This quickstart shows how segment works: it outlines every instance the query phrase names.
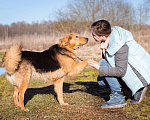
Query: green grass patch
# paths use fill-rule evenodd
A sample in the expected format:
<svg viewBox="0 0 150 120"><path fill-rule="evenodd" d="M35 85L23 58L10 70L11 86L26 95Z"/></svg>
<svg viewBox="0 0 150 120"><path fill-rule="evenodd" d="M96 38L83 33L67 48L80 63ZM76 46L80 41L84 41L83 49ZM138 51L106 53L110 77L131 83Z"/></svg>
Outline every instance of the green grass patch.
<svg viewBox="0 0 150 120"><path fill-rule="evenodd" d="M0 53L0 68L2 65L2 59L4 55L4 53Z"/></svg>

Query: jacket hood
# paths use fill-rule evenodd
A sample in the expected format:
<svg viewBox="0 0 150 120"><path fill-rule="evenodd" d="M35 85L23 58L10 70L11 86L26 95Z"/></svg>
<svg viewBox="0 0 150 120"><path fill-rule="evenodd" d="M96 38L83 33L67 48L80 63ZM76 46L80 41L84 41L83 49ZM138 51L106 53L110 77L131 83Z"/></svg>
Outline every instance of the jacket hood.
<svg viewBox="0 0 150 120"><path fill-rule="evenodd" d="M131 32L124 29L120 27L116 26L112 27L112 29L113 29L110 36L110 38L109 45L107 50L105 51L107 51L109 55L113 55L126 43L132 40L133 40L133 36Z"/></svg>

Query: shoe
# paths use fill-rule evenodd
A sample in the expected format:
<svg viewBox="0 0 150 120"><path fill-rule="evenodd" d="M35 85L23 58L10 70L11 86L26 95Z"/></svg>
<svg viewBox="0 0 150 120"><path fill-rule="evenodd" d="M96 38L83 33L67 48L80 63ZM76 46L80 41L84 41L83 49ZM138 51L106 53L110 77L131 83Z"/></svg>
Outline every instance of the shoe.
<svg viewBox="0 0 150 120"><path fill-rule="evenodd" d="M123 96L123 93L118 91L117 92L115 91L116 92L113 91L110 95L110 100L105 103L102 103L100 106L103 108L120 108L125 106L126 105L127 105L125 98L125 96Z"/></svg>
<svg viewBox="0 0 150 120"><path fill-rule="evenodd" d="M130 102L133 103L140 103L142 101L145 94L147 90L147 87L145 87L139 90L134 94L134 99Z"/></svg>

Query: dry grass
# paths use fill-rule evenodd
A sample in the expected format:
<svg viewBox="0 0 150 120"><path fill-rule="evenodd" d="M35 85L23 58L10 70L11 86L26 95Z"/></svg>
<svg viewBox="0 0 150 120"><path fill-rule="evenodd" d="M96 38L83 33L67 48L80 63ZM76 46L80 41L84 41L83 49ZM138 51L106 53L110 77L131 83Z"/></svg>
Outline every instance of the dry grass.
<svg viewBox="0 0 150 120"><path fill-rule="evenodd" d="M0 43L0 50L3 51L4 51L10 47L10 46L15 44L22 45L24 49L39 51L49 48L49 46L52 46L50 45L55 44L59 42L59 39L63 36L55 37L57 36L53 37L55 36L49 36L39 35L41 36L35 35L25 35L21 36L16 36L12 38L8 38L4 40L1 40Z"/></svg>
<svg viewBox="0 0 150 120"><path fill-rule="evenodd" d="M149 41L150 35L150 30L149 29L145 29L145 30L138 31L136 32L132 32L135 40L141 45L143 46L146 51L150 54L150 39Z"/></svg>
<svg viewBox="0 0 150 120"><path fill-rule="evenodd" d="M40 51L47 49L52 45L58 43L59 43L59 39L63 38L65 35L62 34L61 36L57 36L53 35L54 36L34 35L29 35L17 36L12 38L8 38L0 41L0 52L5 52L5 50L9 48L11 45L15 44L19 44L23 45L23 48L27 50ZM95 42L93 38L91 37L91 33L86 31L82 33L79 35L90 38L89 39L89 43L77 50L76 51L79 57L83 59L89 59L87 58L93 59L99 61L100 59L100 44ZM148 53L150 53L150 40L149 42L150 34L150 30L146 29L145 30L137 31L131 31L133 34L134 38L139 44L143 46Z"/></svg>

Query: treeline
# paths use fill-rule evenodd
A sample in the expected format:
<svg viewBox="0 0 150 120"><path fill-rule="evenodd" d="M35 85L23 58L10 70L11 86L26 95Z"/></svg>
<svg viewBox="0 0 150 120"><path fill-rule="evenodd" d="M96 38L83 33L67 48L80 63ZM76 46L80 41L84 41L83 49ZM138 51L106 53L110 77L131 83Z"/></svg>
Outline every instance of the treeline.
<svg viewBox="0 0 150 120"><path fill-rule="evenodd" d="M29 24L25 22L21 22L13 23L10 25L1 25L0 23L0 37L3 38L18 36L25 35L50 35L55 34L55 36L58 36L63 33L69 33L73 32L80 33L84 30L86 30L86 25L89 23L83 22L84 23L77 21L69 20L65 20L63 21L53 21L55 22L49 21L44 21L41 23L36 22L36 23ZM77 25L73 25L74 22Z"/></svg>
<svg viewBox="0 0 150 120"><path fill-rule="evenodd" d="M143 0L143 3L136 7L130 3L129 2L131 1L121 0L72 0L70 1L68 0L68 4L66 6L59 10L55 10L55 12L54 12L56 20L54 21L48 20L50 21L44 21L40 23L38 22L34 22L31 24L25 23L27 22L21 22L13 23L10 25L1 25L0 23L0 38L4 39L9 37L20 36L25 34L28 35L36 34L37 35L50 35L52 34L59 35L63 33L67 33L74 32L80 33L84 31L89 31L90 29L91 23L95 21L100 19L104 19L108 20L111 24L113 26L118 25L130 30L137 29L135 30L141 29L146 26L147 26L147 21L149 20L150 12L150 1L148 0Z"/></svg>
<svg viewBox="0 0 150 120"><path fill-rule="evenodd" d="M42 23L37 23L39 22L35 23L29 24L25 22L21 22L13 23L9 26L10 25L0 25L0 37L5 38L9 37L20 36L26 34L26 35L37 34L39 35L44 34L50 34L48 33L52 30L51 26L52 26L50 21L46 22L46 21Z"/></svg>

